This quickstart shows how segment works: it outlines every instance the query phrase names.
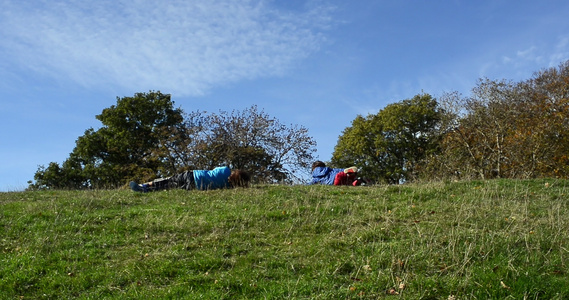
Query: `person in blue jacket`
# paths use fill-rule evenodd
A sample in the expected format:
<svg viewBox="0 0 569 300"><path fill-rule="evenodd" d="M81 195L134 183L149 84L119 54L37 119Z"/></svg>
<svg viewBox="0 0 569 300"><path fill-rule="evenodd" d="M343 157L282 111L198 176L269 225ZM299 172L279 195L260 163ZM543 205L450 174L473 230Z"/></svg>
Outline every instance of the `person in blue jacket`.
<svg viewBox="0 0 569 300"><path fill-rule="evenodd" d="M131 189L136 192L149 192L177 188L189 190L195 189L200 190L207 190L240 187L247 187L251 178L247 172L240 170L231 171L229 167L218 167L211 170L195 170L182 172L166 178L157 179L143 184L139 184L133 181L129 183Z"/></svg>
<svg viewBox="0 0 569 300"><path fill-rule="evenodd" d="M315 184L334 185L334 181L337 174L344 171L344 169L338 168L331 168L326 166L324 162L320 161L317 161L312 164L312 179L310 183L311 185Z"/></svg>

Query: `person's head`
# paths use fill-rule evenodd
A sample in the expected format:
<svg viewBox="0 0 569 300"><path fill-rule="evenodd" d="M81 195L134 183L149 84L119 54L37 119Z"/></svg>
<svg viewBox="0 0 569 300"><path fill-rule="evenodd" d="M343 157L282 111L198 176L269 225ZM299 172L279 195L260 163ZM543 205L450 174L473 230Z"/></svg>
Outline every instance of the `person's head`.
<svg viewBox="0 0 569 300"><path fill-rule="evenodd" d="M250 174L246 172L238 169L232 171L229 177L229 181L233 188L234 187L248 187L250 180Z"/></svg>
<svg viewBox="0 0 569 300"><path fill-rule="evenodd" d="M326 167L325 163L321 161L315 161L312 165L312 170L313 172L315 168L320 167Z"/></svg>

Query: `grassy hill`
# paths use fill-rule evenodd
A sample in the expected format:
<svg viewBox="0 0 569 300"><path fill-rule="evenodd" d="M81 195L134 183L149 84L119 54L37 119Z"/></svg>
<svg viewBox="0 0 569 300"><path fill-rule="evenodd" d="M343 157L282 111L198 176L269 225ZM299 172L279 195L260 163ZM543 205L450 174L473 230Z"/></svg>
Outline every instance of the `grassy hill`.
<svg viewBox="0 0 569 300"><path fill-rule="evenodd" d="M359 187L307 186L258 186L246 189L201 192L176 190L137 195L129 190L59 191L0 193L0 299L7 299L152 299L160 298L215 299L504 299L569 299L569 281L567 261L569 254L569 181L549 179L525 181L505 180L460 182L394 186Z"/></svg>

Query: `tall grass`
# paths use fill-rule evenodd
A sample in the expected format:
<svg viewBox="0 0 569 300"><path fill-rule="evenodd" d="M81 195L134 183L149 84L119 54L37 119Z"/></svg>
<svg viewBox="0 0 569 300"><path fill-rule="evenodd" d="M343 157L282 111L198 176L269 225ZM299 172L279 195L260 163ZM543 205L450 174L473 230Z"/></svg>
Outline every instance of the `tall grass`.
<svg viewBox="0 0 569 300"><path fill-rule="evenodd" d="M293 186L261 186L245 189L200 192L176 190L144 194L137 194L124 190L96 191L60 191L0 193L0 299L138 299L142 298L241 299L365 299L392 298L417 299L559 299L569 298L569 282L565 260L569 247L568 180L497 180L373 187Z"/></svg>

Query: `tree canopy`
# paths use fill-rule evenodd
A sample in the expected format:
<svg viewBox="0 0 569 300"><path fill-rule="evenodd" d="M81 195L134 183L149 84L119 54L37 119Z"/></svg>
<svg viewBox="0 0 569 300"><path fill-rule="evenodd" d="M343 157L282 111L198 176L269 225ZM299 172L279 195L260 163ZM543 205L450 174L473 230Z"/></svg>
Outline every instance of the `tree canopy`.
<svg viewBox="0 0 569 300"><path fill-rule="evenodd" d="M426 93L387 106L374 115L362 116L357 116L351 126L344 130L334 150L332 161L335 165L357 165L369 177L373 180L390 183L398 183L412 180L416 178L418 165L425 156L437 148L438 127L441 117L441 113L436 99Z"/></svg>
<svg viewBox="0 0 569 300"><path fill-rule="evenodd" d="M103 110L101 114L95 117L103 124L98 130L90 128L85 131L84 135L78 138L75 147L66 161L60 166L53 161L47 168L40 167L34 177L36 182L30 187L35 188L97 188L116 187L119 182L132 178L148 177L161 167L161 162L153 153L153 149L158 147L162 138L160 133L171 130L170 128L183 121L182 110L174 108L170 95L157 92L137 93L132 97L117 98L117 104Z"/></svg>
<svg viewBox="0 0 569 300"><path fill-rule="evenodd" d="M176 131L161 149L169 164L173 166L177 165L184 169L207 169L220 165L226 165L236 169L244 169L251 173L256 181L265 182L291 182L300 180L299 174L311 163L315 149L316 143L312 137L308 136L308 131L304 126L293 125L287 126L260 110L255 105L249 108L239 111L211 113L196 111L186 115L183 129Z"/></svg>
<svg viewBox="0 0 569 300"><path fill-rule="evenodd" d="M456 92L444 93L438 100L428 94L418 94L412 98L389 104L377 113L364 116L358 115L339 137L333 153L331 164L343 167L356 165L368 179L393 184L423 179L470 178L504 178L569 177L569 60L558 66L537 72L530 79L518 82L481 78L468 98ZM296 125L285 126L254 106L241 111L211 113L196 111L187 114L175 106L168 95L153 91L117 99L117 104L105 109L96 117L103 125L98 129L89 128L76 142L76 146L62 165L51 161L47 167L39 166L29 189L56 188L88 188L115 187L132 179L144 181L190 169L208 169L221 165L249 170L257 182L291 182L301 180L301 174L313 160L317 145L305 127Z"/></svg>
<svg viewBox="0 0 569 300"><path fill-rule="evenodd" d="M429 171L430 175L441 178L454 174L463 178L519 178L558 177L567 178L569 174L569 121L569 60L556 68L550 68L536 73L528 80L516 82L481 79L473 90L472 97L462 97L456 93L452 94L448 103L455 106L454 110L461 113L455 113L452 125L448 127L441 143L441 153L433 157L432 167Z"/></svg>

